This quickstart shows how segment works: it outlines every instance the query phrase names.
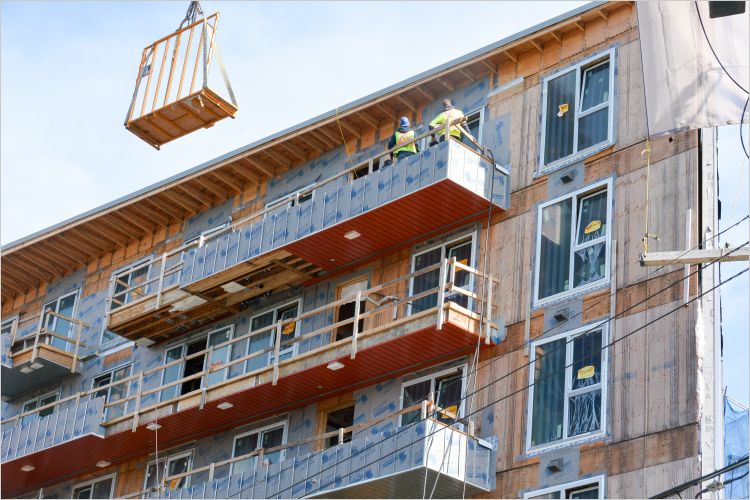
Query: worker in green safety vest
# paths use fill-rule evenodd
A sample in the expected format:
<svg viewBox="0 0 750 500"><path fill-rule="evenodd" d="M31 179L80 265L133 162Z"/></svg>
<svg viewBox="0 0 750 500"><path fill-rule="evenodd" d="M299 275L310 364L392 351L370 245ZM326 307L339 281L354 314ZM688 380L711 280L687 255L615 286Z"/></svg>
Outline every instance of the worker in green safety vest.
<svg viewBox="0 0 750 500"><path fill-rule="evenodd" d="M391 137L388 143L387 147L389 150L395 148L391 154L391 163L394 159L397 160L414 155L420 151L419 145L415 142L408 142L413 140L415 136L415 132L410 129L410 123L407 117L401 117L398 128Z"/></svg>
<svg viewBox="0 0 750 500"><path fill-rule="evenodd" d="M466 118L464 114L459 110L453 107L451 100L446 98L442 100L443 112L441 113L429 123L430 130L434 129L439 126L450 122L450 135L460 141L464 133L467 129ZM437 132L440 137L441 142L445 140L445 127ZM433 133L431 145L436 144L435 136Z"/></svg>

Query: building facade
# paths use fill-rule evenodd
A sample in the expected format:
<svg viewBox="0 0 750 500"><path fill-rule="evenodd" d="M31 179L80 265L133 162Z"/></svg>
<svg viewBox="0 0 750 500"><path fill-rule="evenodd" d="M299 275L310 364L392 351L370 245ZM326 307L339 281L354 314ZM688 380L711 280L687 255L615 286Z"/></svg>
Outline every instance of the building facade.
<svg viewBox="0 0 750 500"><path fill-rule="evenodd" d="M717 282L712 268L669 266L653 269L639 265L643 233L654 233L649 250L674 250L708 241L715 227L715 136L709 131L688 131L648 140L636 10L631 2L591 4L217 159L2 248L2 495L59 498L169 497L234 498L301 497L646 497L721 466L721 408L720 356L711 287ZM466 139L433 142L426 124L442 111L443 98L451 98L481 148ZM401 115L414 122L421 153L391 163L382 154Z"/></svg>

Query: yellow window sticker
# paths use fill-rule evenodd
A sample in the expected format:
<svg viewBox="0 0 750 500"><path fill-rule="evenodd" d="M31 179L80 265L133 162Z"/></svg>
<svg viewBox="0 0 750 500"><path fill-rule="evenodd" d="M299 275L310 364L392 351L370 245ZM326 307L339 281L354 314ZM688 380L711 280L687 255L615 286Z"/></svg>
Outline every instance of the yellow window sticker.
<svg viewBox="0 0 750 500"><path fill-rule="evenodd" d="M599 220L593 220L586 226L584 230L584 234L590 234L600 229L603 223Z"/></svg>
<svg viewBox="0 0 750 500"><path fill-rule="evenodd" d="M557 114L558 117L563 117L569 110L569 103L559 104L559 110Z"/></svg>
<svg viewBox="0 0 750 500"><path fill-rule="evenodd" d="M585 366L578 370L577 377L580 380L590 378L594 376L595 372L595 367L592 365L587 365L589 366Z"/></svg>
<svg viewBox="0 0 750 500"><path fill-rule="evenodd" d="M446 416L450 418L455 418L457 413L457 405L451 405L444 409L442 413Z"/></svg>
<svg viewBox="0 0 750 500"><path fill-rule="evenodd" d="M282 328L282 334L285 335L289 335L294 333L296 328L296 322L292 322L287 324Z"/></svg>
<svg viewBox="0 0 750 500"><path fill-rule="evenodd" d="M458 263L463 265L468 266L468 258L463 258L465 259L458 260Z"/></svg>

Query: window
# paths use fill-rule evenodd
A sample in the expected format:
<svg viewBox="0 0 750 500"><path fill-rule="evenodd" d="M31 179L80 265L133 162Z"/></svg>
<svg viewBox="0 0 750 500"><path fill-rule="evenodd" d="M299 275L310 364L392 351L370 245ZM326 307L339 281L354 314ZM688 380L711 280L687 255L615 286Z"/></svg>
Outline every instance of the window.
<svg viewBox="0 0 750 500"><path fill-rule="evenodd" d="M532 451L537 448L580 440L588 437L601 435L605 432L607 357L607 331L605 327L595 329L585 327L577 330L532 343L530 372L529 413L529 427L527 439L527 448Z"/></svg>
<svg viewBox="0 0 750 500"><path fill-rule="evenodd" d="M208 364L212 365L220 365L228 362L231 354L231 345L224 345L220 347L215 347L231 339L234 332L234 325L226 326L201 335L182 343L168 348L165 354L165 365L175 361L182 360L182 362L175 363L162 370L162 385L182 379L198 373L204 370L206 366L206 352L184 361L185 357L207 350L211 346L215 346ZM201 388L203 377L197 377L167 388L161 391L161 402L169 399L195 391ZM227 368L211 372L207 376L206 385L211 386L226 379L227 375Z"/></svg>
<svg viewBox="0 0 750 500"><path fill-rule="evenodd" d="M370 168L369 161L359 166L354 170L350 172L350 180L355 180L366 176L373 172L378 171L380 167L380 159L373 160L372 170Z"/></svg>
<svg viewBox="0 0 750 500"><path fill-rule="evenodd" d="M540 206L537 224L537 254L535 302L548 301L575 290L584 290L607 281L609 277L609 265L611 186L611 180L547 203Z"/></svg>
<svg viewBox="0 0 750 500"><path fill-rule="evenodd" d="M110 499L114 497L114 487L116 474L112 474L89 481L75 485L73 489L72 499Z"/></svg>
<svg viewBox="0 0 750 500"><path fill-rule="evenodd" d="M131 372L132 365L129 364L122 367L104 373L94 378L92 382L92 389L105 386L127 378ZM103 397L106 404L122 400L127 397L128 391L128 383L124 383L108 387L96 392L93 396L94 398ZM119 405L105 408L105 420L123 415L125 410L124 405Z"/></svg>
<svg viewBox="0 0 750 500"><path fill-rule="evenodd" d="M285 444L287 439L287 429L286 422L280 422L236 436L234 440L233 453L233 458L239 457L260 449L266 450ZM233 461L230 471L230 475L236 475L252 473L256 466L258 455L234 462ZM271 453L264 453L263 460L269 463L278 463L284 460L285 454L285 450L278 450Z"/></svg>
<svg viewBox="0 0 750 500"><path fill-rule="evenodd" d="M528 492L524 494L524 499L595 499L604 498L604 476L599 476L595 478L581 480L570 483Z"/></svg>
<svg viewBox="0 0 750 500"><path fill-rule="evenodd" d="M481 145L481 133L482 117L482 113L481 109L476 111L471 112L465 115L467 124L468 131ZM475 146L466 137L462 137L462 142L467 145L473 148Z"/></svg>
<svg viewBox="0 0 750 500"><path fill-rule="evenodd" d="M60 391L58 390L24 402L22 409L22 413L25 413L55 402L59 399ZM55 412L56 406L52 406L52 407L44 409L38 412L26 416L21 419L23 424L33 421L36 418L51 415Z"/></svg>
<svg viewBox="0 0 750 500"><path fill-rule="evenodd" d="M116 309L116 308L129 303L141 297L148 295L149 286L148 281L152 263L151 257L136 262L119 270L114 273L114 287L112 296L111 309Z"/></svg>
<svg viewBox="0 0 750 500"><path fill-rule="evenodd" d="M229 226L231 221L230 219L225 222L210 228L203 231L198 235L185 241L183 245L184 247L197 241L198 243L198 247L202 247L205 243L205 241ZM184 258L184 251L182 256Z"/></svg>
<svg viewBox="0 0 750 500"><path fill-rule="evenodd" d="M348 428L354 426L354 413L355 407L353 403L348 406L331 411L328 412L326 416L325 433L337 431L343 428ZM326 439L325 448L329 448L339 444L339 439L338 434L334 436L331 436ZM344 433L343 443L350 442L352 438L352 432L348 431Z"/></svg>
<svg viewBox="0 0 750 500"><path fill-rule="evenodd" d="M69 321L54 315L47 314L47 312L53 312L59 315L71 318L75 316L78 294L78 289L45 304L43 308L42 319L44 329L49 332L65 337L72 338L73 330L73 323ZM65 340L55 336L48 336L45 342L57 348L66 351L72 350L73 344Z"/></svg>
<svg viewBox="0 0 750 500"><path fill-rule="evenodd" d="M407 382L402 385L401 408L406 408L427 400L432 396L435 403L442 411L437 416L437 420L449 424L454 423L455 419L463 414L463 396L465 389L464 375L466 370L466 365L443 371ZM415 410L404 414L400 418L400 425L407 425L420 420L421 416L420 410Z"/></svg>
<svg viewBox="0 0 750 500"><path fill-rule="evenodd" d="M457 261L465 265L472 266L474 253L473 242L473 236L466 236L415 254L413 258L412 267L413 272L427 268L449 258L455 257ZM411 289L410 296L416 295L439 287L440 277L440 269L438 268L418 275L412 278L410 285ZM437 303L437 292L432 294L413 300L410 307L411 313L417 313L435 307ZM458 270L455 277L456 285L460 287L470 289L472 279L470 274L466 271ZM456 294L452 296L447 296L446 300L452 301L464 307L468 307L468 297L462 294Z"/></svg>
<svg viewBox="0 0 750 500"><path fill-rule="evenodd" d="M192 451L190 451L159 459L158 464L155 460L147 464L144 488L147 490L160 485L164 478L187 472L191 469L192 463ZM165 486L170 490L189 486L189 475L175 480Z"/></svg>
<svg viewBox="0 0 750 500"><path fill-rule="evenodd" d="M355 317L356 295L358 291L363 292L368 289L368 277L361 277L338 286L337 289L337 300L351 299L351 301L342 304L337 308L335 322L341 322ZM338 341L352 336L354 329L354 322L336 328L334 341ZM366 304L365 298L361 297L359 304L359 311L360 315L365 312ZM358 319L358 332L362 332L364 328L364 318Z"/></svg>
<svg viewBox="0 0 750 500"><path fill-rule="evenodd" d="M613 132L614 50L598 55L545 79L543 85L543 113L540 170L544 171L550 168L572 162L609 145L613 142Z"/></svg>
<svg viewBox="0 0 750 500"><path fill-rule="evenodd" d="M8 336L12 337L17 326L17 318L13 318L2 323L0 327L0 334L4 336Z"/></svg>
<svg viewBox="0 0 750 500"><path fill-rule="evenodd" d="M302 204L312 199L314 188L314 184L311 184L293 193L285 195L266 204L266 208L274 208L282 206L286 203L287 207L291 207Z"/></svg>
<svg viewBox="0 0 750 500"><path fill-rule="evenodd" d="M252 317L250 331L256 331L272 325L280 321L292 319L299 315L301 301L297 300L291 303L284 304ZM247 354L271 347L275 345L275 329L267 329L269 330L249 338ZM245 372L250 371L274 363L274 352L269 352L267 358L260 356L249 359L245 362ZM282 343L295 337L299 334L299 322L285 323L282 329ZM286 347L282 344L279 357L281 361L292 357L296 354L297 343Z"/></svg>

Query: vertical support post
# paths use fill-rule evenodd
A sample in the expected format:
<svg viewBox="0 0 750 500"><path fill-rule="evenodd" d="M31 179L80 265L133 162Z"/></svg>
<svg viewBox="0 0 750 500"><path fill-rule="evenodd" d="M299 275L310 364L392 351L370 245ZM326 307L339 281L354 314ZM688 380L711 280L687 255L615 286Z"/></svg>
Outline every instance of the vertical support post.
<svg viewBox="0 0 750 500"><path fill-rule="evenodd" d="M442 261L440 269L439 287L437 301L437 330L442 330L442 327L444 319L444 311L445 291L447 284L447 267L449 260L447 259Z"/></svg>
<svg viewBox="0 0 750 500"><path fill-rule="evenodd" d="M469 418L468 433L470 436L474 437L476 433L476 424L474 420Z"/></svg>
<svg viewBox="0 0 750 500"><path fill-rule="evenodd" d="M688 251L691 247L692 233L692 209L688 208L686 212L686 240L685 251ZM688 304L690 296L690 281L689 277L690 273L690 265L686 264L684 267L684 275L683 288L684 292L683 297L684 305Z"/></svg>
<svg viewBox="0 0 750 500"><path fill-rule="evenodd" d="M75 373L77 370L77 365L79 357L78 354L80 346L80 341L82 325L78 322L74 322L74 328L76 332L74 350L73 357L71 365L71 373Z"/></svg>
<svg viewBox="0 0 750 500"><path fill-rule="evenodd" d="M203 72L203 89L207 88L208 84L208 43L207 39L208 23L204 17L203 24L203 28L202 32L203 38L203 52L202 56L203 58L203 66L202 64Z"/></svg>
<svg viewBox="0 0 750 500"><path fill-rule="evenodd" d="M351 349L351 359L355 359L358 347L359 322L360 310L361 292L359 289L356 293L355 302L355 311L353 319L354 323L353 324L352 340Z"/></svg>
<svg viewBox="0 0 750 500"><path fill-rule="evenodd" d="M486 313L485 316L485 344L489 345L491 341L492 319L492 310L493 282L494 279L492 274L489 274L487 278L488 280L487 291L487 295L485 298Z"/></svg>
<svg viewBox="0 0 750 500"><path fill-rule="evenodd" d="M427 400L423 400L421 404L421 419L423 420L427 418L428 408L428 402Z"/></svg>
<svg viewBox="0 0 750 500"><path fill-rule="evenodd" d="M34 341L30 363L32 363L36 360L38 353L38 347L39 339L42 329L46 331L45 322L47 315L43 310L42 317L42 321L40 326L35 336Z"/></svg>
<svg viewBox="0 0 750 500"><path fill-rule="evenodd" d="M529 271L528 276L528 281L525 305L526 307L526 317L524 325L524 351L523 353L527 358L530 354L530 348L529 344L530 338L530 325L532 309L531 304L531 296L533 285L533 271Z"/></svg>
<svg viewBox="0 0 750 500"><path fill-rule="evenodd" d="M338 433L338 444L340 445L344 443L344 428L339 428Z"/></svg>
<svg viewBox="0 0 750 500"><path fill-rule="evenodd" d="M143 384L144 378L142 370L138 375L137 384L137 389L135 397L135 405L132 426L132 432L136 432L139 422L141 401L142 395Z"/></svg>
<svg viewBox="0 0 750 500"><path fill-rule="evenodd" d="M616 315L617 273L616 246L617 240L613 238L610 256L612 260L610 268L611 269L610 282L610 318L614 318ZM611 322L609 329L609 337L610 341L615 338L616 320Z"/></svg>
<svg viewBox="0 0 750 500"><path fill-rule="evenodd" d="M209 482L213 481L215 469L215 464L213 461L210 465L209 469L208 482Z"/></svg>
<svg viewBox="0 0 750 500"><path fill-rule="evenodd" d="M162 255L161 262L161 266L156 295L156 302L155 309L158 310L161 305L163 284L164 280L166 265L166 252Z"/></svg>
<svg viewBox="0 0 750 500"><path fill-rule="evenodd" d="M273 368L272 385L277 385L279 374L279 366L280 348L282 329L282 320L279 320L276 325L275 330L275 338L274 359Z"/></svg>

